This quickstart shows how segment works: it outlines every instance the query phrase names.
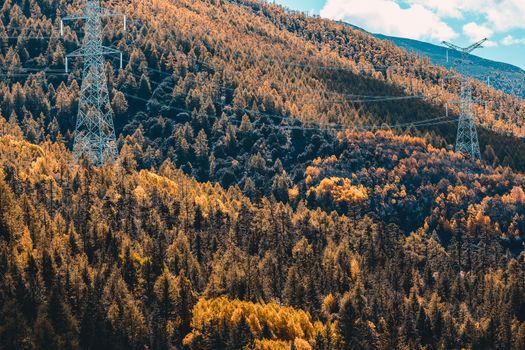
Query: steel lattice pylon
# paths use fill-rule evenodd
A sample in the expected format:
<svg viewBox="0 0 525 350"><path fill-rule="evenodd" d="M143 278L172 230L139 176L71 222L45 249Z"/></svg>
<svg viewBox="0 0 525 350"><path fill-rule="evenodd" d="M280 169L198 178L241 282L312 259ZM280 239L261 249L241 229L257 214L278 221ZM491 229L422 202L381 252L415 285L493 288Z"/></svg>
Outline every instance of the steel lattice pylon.
<svg viewBox="0 0 525 350"><path fill-rule="evenodd" d="M85 19L85 35L82 47L66 56L66 73L68 69L68 59L74 57L84 57L83 78L80 94L79 106L76 124L73 151L76 161L83 156L90 158L96 165L101 165L109 161L114 161L118 155L115 132L113 122L113 113L110 102L107 80L104 69L104 56L110 54L119 54L122 62L122 56L121 52L103 45L102 40L102 18L109 16L124 16L124 30L126 25L126 17L121 14L111 12L101 7L99 0L87 0L84 15L66 17L61 21ZM61 22L61 33L63 33L63 22Z"/></svg>
<svg viewBox="0 0 525 350"><path fill-rule="evenodd" d="M481 154L476 127L474 124L474 118L472 106L472 90L469 79L466 76L462 75L461 80L460 109L460 116L458 126L455 149L459 153L467 154L473 159L481 159Z"/></svg>
<svg viewBox="0 0 525 350"><path fill-rule="evenodd" d="M460 105L460 114L455 149L457 152L469 155L473 159L477 159L481 160L481 155L477 131L474 121L474 117L472 105L472 89L470 80L465 74L462 68L468 54L478 48L481 48L483 43L489 39L484 39L468 47L463 48L447 42L442 42L447 46L460 52L462 56L460 67L461 82Z"/></svg>

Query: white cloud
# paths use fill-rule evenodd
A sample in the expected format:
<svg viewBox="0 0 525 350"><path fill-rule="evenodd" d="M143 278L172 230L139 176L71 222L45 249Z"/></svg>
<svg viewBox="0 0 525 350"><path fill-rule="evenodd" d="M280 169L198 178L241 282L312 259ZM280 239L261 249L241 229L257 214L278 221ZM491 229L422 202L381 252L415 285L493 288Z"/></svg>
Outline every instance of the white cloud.
<svg viewBox="0 0 525 350"><path fill-rule="evenodd" d="M509 0L407 0L405 1L411 4L420 4L426 8L430 9L441 17L458 18L463 18L465 12L477 13L482 11L496 2L504 2Z"/></svg>
<svg viewBox="0 0 525 350"><path fill-rule="evenodd" d="M405 0L411 4L418 4L434 12L441 18L449 17L452 18L463 18L469 14L478 15L484 18L486 25L491 27L494 32L503 32L515 29L525 29L525 0Z"/></svg>
<svg viewBox="0 0 525 350"><path fill-rule="evenodd" d="M492 47L496 47L498 46L498 42L497 41L490 40L486 41L483 45L483 47L487 47L488 48Z"/></svg>
<svg viewBox="0 0 525 350"><path fill-rule="evenodd" d="M336 20L343 20L362 27L369 31L416 39L450 40L457 35L452 28L439 18L437 14L420 4L415 4L411 5L407 8L403 8L393 0L328 0L325 6L321 11L321 16Z"/></svg>
<svg viewBox="0 0 525 350"><path fill-rule="evenodd" d="M492 0L494 5L484 10L488 21L493 25L496 31L502 32L514 29L521 29L525 28L525 0Z"/></svg>
<svg viewBox="0 0 525 350"><path fill-rule="evenodd" d="M473 22L471 22L463 26L463 32L471 41L476 42L481 40L485 38L490 38L493 34L493 30L483 25L479 25ZM494 47L498 45L496 42L489 40L482 44L486 47Z"/></svg>
<svg viewBox="0 0 525 350"><path fill-rule="evenodd" d="M515 38L511 35L509 35L502 39L501 43L506 46L521 45L525 45L525 38Z"/></svg>
<svg viewBox="0 0 525 350"><path fill-rule="evenodd" d="M462 12L460 6L462 2L458 0L407 0L408 3L413 4L418 4L423 6L428 9L433 10L439 17L462 18Z"/></svg>
<svg viewBox="0 0 525 350"><path fill-rule="evenodd" d="M463 26L463 32L473 41L478 41L484 38L486 38L490 37L493 33L493 32L490 28L483 26L476 24L478 23L471 22Z"/></svg>
<svg viewBox="0 0 525 350"><path fill-rule="evenodd" d="M463 34L472 41L477 41L483 38L500 38L505 35L518 33L525 28L525 0L326 0L326 4L321 11L321 16L336 20L343 20L362 27L370 31L390 35L427 40L450 40L458 35L447 22L451 18L457 21L463 22ZM504 45L513 45L522 44L524 39L517 39L509 36L502 40L497 40ZM487 42L483 46L490 47L497 46L498 42L494 39Z"/></svg>

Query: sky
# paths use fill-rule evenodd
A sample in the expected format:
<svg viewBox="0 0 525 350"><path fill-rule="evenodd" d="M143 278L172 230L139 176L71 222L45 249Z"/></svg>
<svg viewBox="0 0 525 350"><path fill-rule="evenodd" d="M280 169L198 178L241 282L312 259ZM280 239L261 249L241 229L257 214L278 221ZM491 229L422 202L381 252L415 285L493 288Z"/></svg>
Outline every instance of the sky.
<svg viewBox="0 0 525 350"><path fill-rule="evenodd" d="M478 56L498 61L510 63L525 69L525 0L275 0L275 2L291 8L318 14L325 18L344 21L360 27L370 32L415 39L437 44L445 40L461 46L467 46L486 37L490 39L483 48L473 52Z"/></svg>

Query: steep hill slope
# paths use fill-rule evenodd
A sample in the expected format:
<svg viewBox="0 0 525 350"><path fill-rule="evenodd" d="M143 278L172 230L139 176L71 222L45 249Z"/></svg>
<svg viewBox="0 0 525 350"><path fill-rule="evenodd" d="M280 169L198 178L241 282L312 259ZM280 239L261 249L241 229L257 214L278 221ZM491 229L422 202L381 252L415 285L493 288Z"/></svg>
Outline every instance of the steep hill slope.
<svg viewBox="0 0 525 350"><path fill-rule="evenodd" d="M413 133L425 135L437 146L453 143L455 132L453 120L445 119L444 102L458 97L453 92L441 91L441 79L450 73L442 68L430 66L390 44L332 22L285 13L281 8L259 2L175 1L148 0L114 4L114 9L126 12L132 20L129 33L123 33L121 25L110 22L105 33L105 44L114 44L125 52L125 68L117 73L117 65L108 66L118 134L130 135L142 124L146 143L151 146L151 161L158 165L167 157L175 157L174 149L187 148L181 139L182 135L194 142L201 130L210 141L212 125L224 115L223 129L240 124L243 114L263 128L270 120L274 125L296 123L292 120L325 124L332 122L368 130L386 123L405 133L409 122L432 121L417 125ZM77 48L82 37L80 25L67 30L64 40L59 39L57 14L78 11L82 1L76 1L68 8L69 1L52 2L21 0L9 0L1 9L3 26L0 31L4 44L1 57L6 73L0 92L2 99L2 114L7 117L15 116L30 139L42 134L38 129L57 126L69 142L74 123L80 76L80 60L72 67L74 74L66 78L52 75L64 67L63 54ZM524 149L522 120L524 101L475 83L476 98L492 99L486 116L481 105L476 107L483 128L480 132L483 153L496 155L500 163L524 170L525 164L519 156ZM47 75L26 79L18 73L21 66L32 69L51 68ZM265 160L274 164L279 157L270 149L262 150ZM396 96L393 100L371 102L370 96ZM235 155L211 151L215 159L222 160ZM457 80L446 85L451 91L457 90ZM192 128L182 125L191 120ZM48 40L37 39L48 35ZM248 152L251 157L258 152Z"/></svg>

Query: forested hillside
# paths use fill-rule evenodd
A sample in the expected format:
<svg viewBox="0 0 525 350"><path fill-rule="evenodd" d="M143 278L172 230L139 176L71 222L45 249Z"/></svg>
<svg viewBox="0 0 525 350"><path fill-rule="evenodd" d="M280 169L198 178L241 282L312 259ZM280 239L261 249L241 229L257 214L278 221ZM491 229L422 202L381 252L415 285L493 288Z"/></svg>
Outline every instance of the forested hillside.
<svg viewBox="0 0 525 350"><path fill-rule="evenodd" d="M236 187L225 190L218 185L198 183L166 161L158 171L137 170L140 149L127 142L116 164L97 169L84 162L76 166L63 144L46 142L36 146L22 139L19 127L2 121L0 150L0 348L7 349L237 349L335 349L453 348L522 349L525 344L525 279L523 256L508 251L511 239L517 242L525 205L522 176L485 168L476 180L464 176L471 164L449 154L440 154L425 145L422 139L400 139L380 134L368 135L366 143L375 143L376 152L385 154L376 161L390 163L399 170L376 172L367 177L361 172L355 175L364 178L360 187L330 178L313 187L320 174L311 168L309 198L291 206L270 198L253 202ZM405 182L408 176L413 183L439 177L443 188L450 182L465 182L465 186L448 185L448 194L435 201L439 205L421 228L408 235L395 224L382 220L382 210L371 210L379 192L383 193L382 202L374 204L386 210L410 209L408 203L415 195ZM399 169L409 165L391 155L404 153L403 144L419 163L436 156L451 167L438 166L428 174L401 176ZM468 222L451 224L447 216L464 210ZM352 150L357 163L367 163L369 146L363 146L363 152ZM380 176L390 184L372 191L367 182ZM320 210L332 205L349 216ZM314 162L318 168L336 163L334 159ZM490 222L501 219L501 231L496 231ZM301 190L292 188L289 192L297 201ZM467 210L462 209L465 196L473 203ZM483 213L484 204L500 210ZM517 221L506 225L506 219L515 216ZM432 185L420 186L433 193Z"/></svg>
<svg viewBox="0 0 525 350"><path fill-rule="evenodd" d="M258 349L521 349L525 348L525 194L523 122L525 101L474 81L475 98L491 100L484 115L482 105L476 105L484 162L472 161L450 149L455 136L457 107L445 118L444 101L457 98L458 80L441 80L452 73L369 35L336 23L286 12L280 7L257 1L189 0L139 0L102 2L108 7L128 14L128 32L114 18L105 21L104 44L124 51L123 69L119 69L118 57L108 57L106 69L120 152L117 162L96 168L85 158L76 163L70 153L80 93L82 60L69 61L70 74L64 74L64 54L78 48L83 39L82 22L66 27L63 39L59 34L60 17L80 13L84 1L6 0L0 10L0 349Z"/></svg>
<svg viewBox="0 0 525 350"><path fill-rule="evenodd" d="M210 127L223 115L232 125L239 125L244 114L252 121L266 126L268 117L273 124L289 124L298 119L304 122L337 123L360 129L370 130L385 124L404 133L414 121L417 128L411 133L426 136L437 146L453 143L455 136L455 121L445 117L445 101L457 100L458 79L441 81L452 73L409 54L386 41L380 41L365 33L328 21L285 13L281 8L254 1L235 3L223 1L172 1L148 0L110 3L114 9L127 13L130 18L129 30L124 33L120 22L108 21L104 42L107 46L113 44L125 53L124 70L118 70L117 60L107 66L116 118L117 134L132 134L141 124L144 128L145 142L159 153L155 158L157 166L167 157L176 157L180 134L186 134L192 144L201 130L210 140ZM84 1L75 1L69 6L70 1L7 0L1 10L0 36L3 41L1 60L5 78L0 90L3 116L16 116L28 136L39 134L39 129L51 124L58 127L69 142L74 125L82 62L78 59L72 66L73 75L63 76L64 54L78 47L82 38L82 22L67 29L63 40L59 35L59 15L79 12ZM475 108L479 118L482 153L490 146L501 164L525 170L525 165L518 155L525 151L523 120L525 102L474 82L475 98L489 101L486 115L482 104ZM46 74L39 73L30 79L24 73L47 68ZM450 104L450 113L457 113L458 104ZM385 101L372 101L379 97L390 97Z"/></svg>

